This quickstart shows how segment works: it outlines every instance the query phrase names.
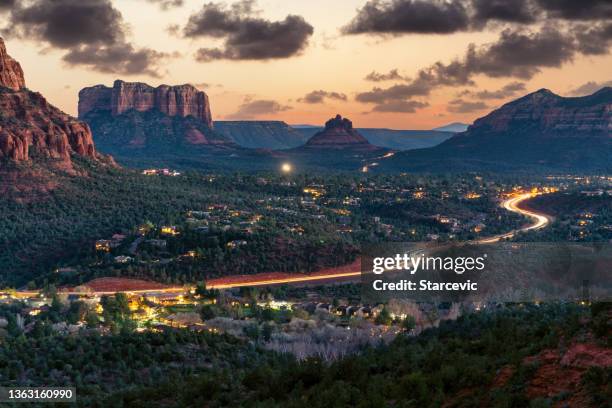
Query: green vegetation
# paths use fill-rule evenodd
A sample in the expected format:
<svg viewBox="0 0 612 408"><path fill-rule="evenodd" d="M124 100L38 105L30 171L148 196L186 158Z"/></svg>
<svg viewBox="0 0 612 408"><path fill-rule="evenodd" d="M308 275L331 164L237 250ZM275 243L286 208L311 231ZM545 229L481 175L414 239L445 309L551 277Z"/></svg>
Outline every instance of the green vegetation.
<svg viewBox="0 0 612 408"><path fill-rule="evenodd" d="M305 175L282 176L270 174L188 174L177 177L163 176L145 176L132 171L104 167L80 159L79 167L87 176L56 175L61 185L47 193L34 198L17 190L9 192L0 202L0 285L43 287L49 284L79 284L101 276L127 276L177 284L191 283L219 276L265 272L306 272L347 264L356 259L358 247L363 244L389 241L462 240L499 233L515 228L524 222L521 217L499 208L496 202L499 192L511 187L511 181L488 181L472 175L422 178L417 176ZM109 240L113 234L122 234L126 239L104 251L95 251L95 240ZM162 226L172 226L177 234L164 234Z"/></svg>
<svg viewBox="0 0 612 408"><path fill-rule="evenodd" d="M401 335L388 346L381 346L331 362L310 358L300 362L288 357L259 350L231 337L190 332L186 330L169 330L164 333L64 336L53 335L43 326L37 335L25 337L16 333L5 338L0 349L0 381L5 385L41 385L77 385L80 406L111 403L115 406L180 407L197 406L220 407L246 406L331 407L358 406L362 407L399 406L437 407L447 402L455 406L523 407L542 402L526 396L527 385L537 373L537 362L528 362L525 358L558 346L560 338L572 339L589 329L583 320L589 317L589 309L568 305L517 306L462 316L455 321L443 321L439 328L429 329L417 337ZM609 383L601 381L611 374L605 369L592 368L584 375L581 386L589 390L587 406L598 406L601 401L609 400ZM263 325L252 329L249 338L270 336L269 330ZM511 373L505 382L495 381L503 367ZM578 390L569 388L560 398L569 398Z"/></svg>

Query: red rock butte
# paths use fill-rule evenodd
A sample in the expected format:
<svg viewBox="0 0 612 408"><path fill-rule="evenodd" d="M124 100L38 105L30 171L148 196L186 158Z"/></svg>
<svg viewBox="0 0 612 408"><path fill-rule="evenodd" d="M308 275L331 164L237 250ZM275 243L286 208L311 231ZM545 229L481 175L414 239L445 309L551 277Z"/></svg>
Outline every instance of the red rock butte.
<svg viewBox="0 0 612 408"><path fill-rule="evenodd" d="M375 149L376 147L370 144L367 139L354 129L352 123L349 119L344 118L340 115L337 115L325 123L325 129L317 133L306 143L305 147L316 148L348 148Z"/></svg>
<svg viewBox="0 0 612 408"><path fill-rule="evenodd" d="M55 160L56 167L67 169L72 169L71 155L75 154L95 159L97 157L90 128L86 123L79 121L48 103L46 99L39 93L33 92L25 88L25 80L20 64L7 54L3 40L0 37L0 110L3 114L0 118L0 159L9 159L13 161L27 161L31 159L31 151L35 150L38 156L44 156Z"/></svg>
<svg viewBox="0 0 612 408"><path fill-rule="evenodd" d="M82 89L79 93L79 103L78 107L79 117L83 118L89 112L98 110L103 111L110 111L112 115L116 116L133 109L140 112L144 112L155 109L170 116L178 116L183 117L192 116L204 122L209 128L213 126L209 100L205 93L188 84L175 86L161 85L155 88L144 83L132 83L116 80L112 88L102 85L98 85Z"/></svg>
<svg viewBox="0 0 612 408"><path fill-rule="evenodd" d="M13 90L18 91L25 87L25 81L23 71L19 63L9 56L7 53L4 42L0 37L0 85Z"/></svg>

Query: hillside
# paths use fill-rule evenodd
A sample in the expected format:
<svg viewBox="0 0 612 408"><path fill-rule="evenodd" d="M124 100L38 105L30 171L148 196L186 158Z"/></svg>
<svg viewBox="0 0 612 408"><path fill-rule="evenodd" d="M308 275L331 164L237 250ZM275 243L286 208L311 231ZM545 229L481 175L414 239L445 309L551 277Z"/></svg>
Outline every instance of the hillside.
<svg viewBox="0 0 612 408"><path fill-rule="evenodd" d="M258 148L279 150L284 149L289 149L303 145L311 135L306 135L281 121L215 121L214 126L215 130L242 147L251 148Z"/></svg>
<svg viewBox="0 0 612 408"><path fill-rule="evenodd" d="M439 172L480 170L493 171L573 171L612 172L612 108L612 88L607 87L589 96L565 98L543 89L508 103L484 117L477 120L465 132L457 134L436 147L400 153L381 162L380 170Z"/></svg>

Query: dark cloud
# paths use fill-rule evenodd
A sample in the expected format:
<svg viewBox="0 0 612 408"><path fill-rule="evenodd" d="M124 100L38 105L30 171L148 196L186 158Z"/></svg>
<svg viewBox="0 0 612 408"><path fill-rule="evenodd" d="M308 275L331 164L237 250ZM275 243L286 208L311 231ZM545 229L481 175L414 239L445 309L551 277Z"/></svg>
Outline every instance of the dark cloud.
<svg viewBox="0 0 612 408"><path fill-rule="evenodd" d="M410 100L401 100L399 101L391 101L379 104L375 106L372 110L376 112L383 112L406 113L414 113L417 109L421 109L430 105L425 102L414 101Z"/></svg>
<svg viewBox="0 0 612 408"><path fill-rule="evenodd" d="M447 107L447 111L454 113L470 113L474 112L481 111L488 108L488 107L485 103L481 102L466 101L462 99L457 99L450 101Z"/></svg>
<svg viewBox="0 0 612 408"><path fill-rule="evenodd" d="M394 85L388 88L382 88L376 87L369 91L357 94L355 99L360 102L369 103L375 103L379 104L390 101L396 101L405 100L415 96L428 96L432 88L431 84L424 80L417 79L409 84L400 84Z"/></svg>
<svg viewBox="0 0 612 408"><path fill-rule="evenodd" d="M15 6L17 2L17 0L0 0L0 12L6 11L9 10Z"/></svg>
<svg viewBox="0 0 612 408"><path fill-rule="evenodd" d="M420 33L450 33L468 29L469 23L469 17L466 7L458 0L449 1L403 0L369 0L362 8L358 10L357 15L342 29L343 33L348 34L374 33L379 34Z"/></svg>
<svg viewBox="0 0 612 408"><path fill-rule="evenodd" d="M63 60L70 65L82 65L94 70L107 73L129 74L146 74L158 77L159 62L169 55L145 48L137 48L126 39L127 30L121 14L112 4L110 0L35 0L22 4L18 4L11 10L8 26L8 34L30 40L35 40L66 51Z"/></svg>
<svg viewBox="0 0 612 408"><path fill-rule="evenodd" d="M129 75L146 74L155 77L159 77L158 66L160 60L170 57L169 54L158 52L147 48L135 49L131 44L127 43L114 46L83 46L72 48L68 53L63 56L63 60L70 65L83 65L104 73L109 73Z"/></svg>
<svg viewBox="0 0 612 408"><path fill-rule="evenodd" d="M312 104L323 103L327 99L332 99L342 101L346 101L347 97L344 93L332 92L321 90L315 90L298 99L298 102L302 102Z"/></svg>
<svg viewBox="0 0 612 408"><path fill-rule="evenodd" d="M600 82L591 81L587 82L576 88L567 93L572 96L582 96L589 95L599 90L604 87L612 87L612 80L608 81Z"/></svg>
<svg viewBox="0 0 612 408"><path fill-rule="evenodd" d="M374 82L378 82L394 80L404 80L405 78L399 73L397 69L393 69L386 73L380 73L373 71L366 76L365 80Z"/></svg>
<svg viewBox="0 0 612 408"><path fill-rule="evenodd" d="M147 2L159 5L159 7L163 10L169 10L169 9L183 6L184 2L184 0L147 0Z"/></svg>
<svg viewBox="0 0 612 408"><path fill-rule="evenodd" d="M431 86L448 85L459 85L463 82L470 83L473 76L481 74L491 77L511 77L529 79L539 72L542 67L560 67L563 63L571 61L577 51L574 40L572 36L549 27L545 27L540 32L507 29L502 32L496 42L479 46L471 44L464 57L447 64L440 62L420 71L420 76L428 81Z"/></svg>
<svg viewBox="0 0 612 408"><path fill-rule="evenodd" d="M543 67L558 67L566 62L571 61L576 51L574 40L571 36L550 27L546 27L538 32L532 32L507 29L502 32L498 41L482 47L470 46L461 67L470 75L475 74L484 74L491 77L514 77L528 79L534 76Z"/></svg>
<svg viewBox="0 0 612 408"><path fill-rule="evenodd" d="M580 51L573 35L550 27L545 27L537 32L520 29L505 29L496 42L479 46L471 44L464 56L449 63L437 62L419 71L413 80L386 88L375 87L371 90L357 94L356 100L360 102L381 104L393 101L406 101L415 96L425 96L430 94L432 90L442 86L455 86L474 85L474 76L481 75L496 78L504 77L530 79L544 67L558 67L574 58ZM498 91L497 95L508 94L518 85L512 84L508 89ZM482 93L486 97L494 97L493 93Z"/></svg>
<svg viewBox="0 0 612 408"><path fill-rule="evenodd" d="M531 0L516 0L512 1L504 0L472 0L473 14L472 18L474 26L481 26L493 20L504 22L528 24L536 22L539 12Z"/></svg>
<svg viewBox="0 0 612 408"><path fill-rule="evenodd" d="M612 45L612 23L591 25L585 25L581 24L574 27L574 33L577 41L578 49L580 52L586 55L603 55L608 53L611 45Z"/></svg>
<svg viewBox="0 0 612 408"><path fill-rule="evenodd" d="M115 9L109 0L37 0L14 9L11 14L10 23L12 34L22 37L46 42L55 47L66 48L83 44L91 44L95 43L112 44L121 41L124 37L124 28L121 13Z"/></svg>
<svg viewBox="0 0 612 408"><path fill-rule="evenodd" d="M609 21L612 17L612 1L607 0L438 0L370 0L358 11L356 15L341 31L345 34L390 34L394 35L405 34L447 34L464 31L481 30L490 23L501 23L515 25L528 25L556 20L574 21Z"/></svg>
<svg viewBox="0 0 612 408"><path fill-rule="evenodd" d="M227 115L227 119L251 119L258 116L265 115L273 115L280 112L286 111L292 108L289 106L283 105L276 101L270 100L252 100L247 98L239 107L237 111L231 115Z"/></svg>
<svg viewBox="0 0 612 408"><path fill-rule="evenodd" d="M526 90L525 84L521 82L512 82L495 91L484 90L480 91L471 91L467 90L460 93L459 96L470 96L475 97L479 99L502 99L514 96L518 93Z"/></svg>
<svg viewBox="0 0 612 408"><path fill-rule="evenodd" d="M309 37L313 34L313 27L300 16L288 15L283 21L270 21L256 16L253 9L254 1L245 0L234 4L229 8L220 4L211 3L205 4L201 10L191 16L183 30L184 36L191 38L208 37L224 39L224 46L220 48L201 48L196 55L197 60L203 62L221 59L240 60L260 60L285 58L297 55L307 46Z"/></svg>
<svg viewBox="0 0 612 408"><path fill-rule="evenodd" d="M549 18L559 18L569 20L603 20L612 18L612 2L609 0L536 0L537 5L547 12Z"/></svg>

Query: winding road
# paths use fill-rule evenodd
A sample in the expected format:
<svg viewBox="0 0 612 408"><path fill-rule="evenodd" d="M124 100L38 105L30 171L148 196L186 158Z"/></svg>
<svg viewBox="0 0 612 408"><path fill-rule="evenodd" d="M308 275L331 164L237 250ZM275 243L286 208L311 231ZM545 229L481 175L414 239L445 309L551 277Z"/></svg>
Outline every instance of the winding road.
<svg viewBox="0 0 612 408"><path fill-rule="evenodd" d="M340 271L319 274L287 276L274 276L274 274L263 274L260 279L256 275L234 276L214 280L209 283L209 288L223 289L245 287L274 285L279 284L294 284L311 282L338 281L356 278L360 276L362 271L358 270ZM533 223L512 231L475 241L479 244L489 244L498 242L504 239L511 238L520 232L543 229L548 226L551 221L551 217L545 214L535 212L520 208L519 204L535 196L531 193L524 193L501 202L502 207L511 212L517 213L531 218ZM178 286L159 289L150 289L126 290L122 292L135 293L144 293L148 292L169 293L184 292L187 288ZM40 292L30 291L19 291L15 294L19 297L35 296ZM114 292L93 292L98 295L116 293ZM92 292L81 293L72 291L71 294L92 294Z"/></svg>
<svg viewBox="0 0 612 408"><path fill-rule="evenodd" d="M502 202L501 206L506 210L526 216L532 219L533 223L525 226L519 229L487 238L481 239L475 242L482 244L488 244L498 242L501 240L511 238L520 232L523 232L542 229L548 226L551 221L551 217L542 213L538 213L520 208L519 204L536 196L531 193L524 193L506 200Z"/></svg>

